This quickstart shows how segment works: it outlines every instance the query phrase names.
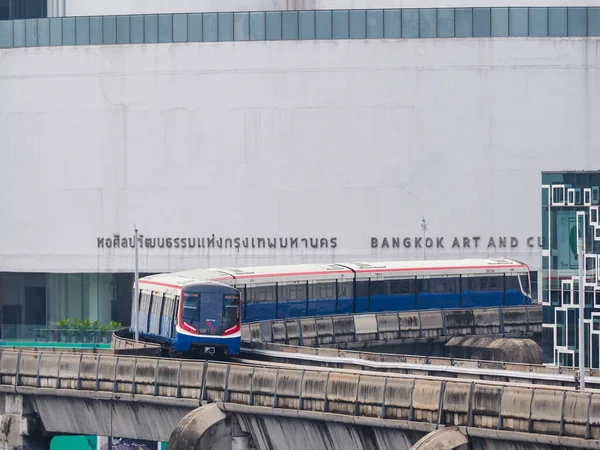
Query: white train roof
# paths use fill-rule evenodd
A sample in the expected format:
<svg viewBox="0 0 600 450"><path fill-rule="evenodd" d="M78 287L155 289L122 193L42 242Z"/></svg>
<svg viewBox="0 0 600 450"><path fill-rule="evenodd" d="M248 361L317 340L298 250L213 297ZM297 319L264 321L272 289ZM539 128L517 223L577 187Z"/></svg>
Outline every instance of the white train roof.
<svg viewBox="0 0 600 450"><path fill-rule="evenodd" d="M290 282L310 279L311 280L329 280L342 279L346 278L350 280L353 278L353 272L349 268L336 264L300 264L296 265L260 266L255 267L235 268L225 268L215 269L229 274L233 276L239 284Z"/></svg>
<svg viewBox="0 0 600 450"><path fill-rule="evenodd" d="M367 278L371 277L384 278L388 278L401 276L405 277L422 276L433 274L449 274L459 272L462 274L515 272L528 273L528 265L517 261L505 259L460 259L458 260L423 260L383 262L339 263L339 264L349 268L356 272L356 278Z"/></svg>
<svg viewBox="0 0 600 450"><path fill-rule="evenodd" d="M226 284L231 284L234 279L231 275L217 270L203 269L198 270L193 270L171 273L166 273L151 275L139 279L140 287L144 287L144 285L151 285L153 289L166 288L161 290L165 290L174 289L178 290L182 287L190 283L207 282L220 282Z"/></svg>
<svg viewBox="0 0 600 450"><path fill-rule="evenodd" d="M250 284L268 284L278 282L288 282L308 280L318 280L353 279L356 272L356 278L383 278L425 276L436 274L450 274L458 271L462 274L515 272L525 273L529 270L526 264L517 261L505 259L462 259L458 260L423 260L380 262L360 262L329 264L310 264L267 266L236 268L219 268L191 270L173 273L158 274L142 278L139 282L159 286L177 289L188 284L205 281L212 282L218 282L229 285Z"/></svg>

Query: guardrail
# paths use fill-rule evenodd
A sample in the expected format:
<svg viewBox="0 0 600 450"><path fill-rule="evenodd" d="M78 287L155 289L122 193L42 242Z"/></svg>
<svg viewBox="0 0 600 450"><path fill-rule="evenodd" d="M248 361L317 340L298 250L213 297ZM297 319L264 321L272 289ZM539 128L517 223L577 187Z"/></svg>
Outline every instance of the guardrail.
<svg viewBox="0 0 600 450"><path fill-rule="evenodd" d="M527 306L409 311L287 319L276 319L250 323L242 325L242 341L247 342L267 342L314 347L345 347L351 344L369 341L417 340L445 340L450 337L467 335L517 337L526 337L542 331L542 305Z"/></svg>
<svg viewBox="0 0 600 450"><path fill-rule="evenodd" d="M316 368L275 368L228 363L173 360L154 358L117 356L108 354L73 354L1 350L0 355L0 391L25 395L55 395L58 391L62 397L82 398L84 391L98 400L129 401L155 398L154 402L179 400L199 405L214 402L323 413L334 413L352 417L376 418L399 422L475 427L486 429L526 432L583 439L600 439L600 391L578 392L569 388L480 381L434 379L387 373L383 374L325 370Z"/></svg>
<svg viewBox="0 0 600 450"><path fill-rule="evenodd" d="M151 356L158 357L162 356L163 351L161 345L159 344L143 341L141 340L137 341L129 337L131 334L128 328L122 328L114 331L111 340L111 348L115 354L146 356Z"/></svg>
<svg viewBox="0 0 600 450"><path fill-rule="evenodd" d="M543 385L577 387L579 383L578 378L578 369L534 364L452 358L379 353L343 350L327 348L312 348L269 343L253 343L242 348L242 353L250 355L257 360L318 367L343 368L350 368L354 370L377 371L428 377L463 378L505 382L518 382ZM600 370L586 369L586 387L600 388Z"/></svg>

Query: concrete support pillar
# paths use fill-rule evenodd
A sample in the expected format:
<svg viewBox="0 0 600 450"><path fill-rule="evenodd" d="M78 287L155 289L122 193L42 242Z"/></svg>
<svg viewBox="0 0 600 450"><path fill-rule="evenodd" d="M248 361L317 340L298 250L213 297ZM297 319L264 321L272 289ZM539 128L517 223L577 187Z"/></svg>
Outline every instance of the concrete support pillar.
<svg viewBox="0 0 600 450"><path fill-rule="evenodd" d="M49 450L51 437L46 434L39 418L35 413L28 411L23 401L23 396L14 394L2 394L3 406L0 417L0 450Z"/></svg>
<svg viewBox="0 0 600 450"><path fill-rule="evenodd" d="M250 434L244 432L240 426L238 422L233 422L232 427L232 443L231 450L249 450L249 445L251 438Z"/></svg>

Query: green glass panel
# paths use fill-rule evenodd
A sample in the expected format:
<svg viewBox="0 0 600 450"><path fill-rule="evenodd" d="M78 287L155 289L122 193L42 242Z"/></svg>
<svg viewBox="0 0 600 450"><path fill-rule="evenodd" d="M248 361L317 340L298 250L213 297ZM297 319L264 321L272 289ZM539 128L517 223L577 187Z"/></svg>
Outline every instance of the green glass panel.
<svg viewBox="0 0 600 450"><path fill-rule="evenodd" d="M315 22L316 20L314 11L300 11L298 15L299 25L299 40L310 40L315 39Z"/></svg>
<svg viewBox="0 0 600 450"><path fill-rule="evenodd" d="M473 8L473 37L491 37L491 8Z"/></svg>
<svg viewBox="0 0 600 450"><path fill-rule="evenodd" d="M62 45L62 19L58 17L59 18L54 18L50 19L50 45Z"/></svg>
<svg viewBox="0 0 600 450"><path fill-rule="evenodd" d="M454 29L455 25L454 20L454 16L455 10L452 8L445 8L437 10L437 33L438 37L443 38L447 38L454 37Z"/></svg>
<svg viewBox="0 0 600 450"><path fill-rule="evenodd" d="M366 37L370 39L379 39L384 37L384 15L383 10L367 10L366 13Z"/></svg>
<svg viewBox="0 0 600 450"><path fill-rule="evenodd" d="M116 36L117 44L126 44L130 43L130 38L131 34L130 27L130 16L118 16L116 24Z"/></svg>
<svg viewBox="0 0 600 450"><path fill-rule="evenodd" d="M0 48L13 48L13 32L14 34L13 28L14 22L6 20L8 21L0 21Z"/></svg>
<svg viewBox="0 0 600 450"><path fill-rule="evenodd" d="M402 10L384 10L384 38L400 38L402 35Z"/></svg>
<svg viewBox="0 0 600 450"><path fill-rule="evenodd" d="M218 13L218 41L234 41L234 34L233 13Z"/></svg>
<svg viewBox="0 0 600 450"><path fill-rule="evenodd" d="M249 13L245 12L240 12L238 13L234 13L234 40L239 41L248 41L250 37L249 28Z"/></svg>
<svg viewBox="0 0 600 450"><path fill-rule="evenodd" d="M431 8L424 8L419 10L419 36L422 38L433 38L437 37L437 19L436 10Z"/></svg>
<svg viewBox="0 0 600 450"><path fill-rule="evenodd" d="M569 7L567 15L568 17L568 36L586 36L587 32L587 13L586 8L580 7Z"/></svg>
<svg viewBox="0 0 600 450"><path fill-rule="evenodd" d="M76 45L90 45L90 22L89 17L76 17L75 27L76 31Z"/></svg>
<svg viewBox="0 0 600 450"><path fill-rule="evenodd" d="M473 12L472 8L459 8L455 10L455 37L473 37Z"/></svg>
<svg viewBox="0 0 600 450"><path fill-rule="evenodd" d="M316 31L315 34L317 39L332 39L332 16L331 11L316 11L315 14Z"/></svg>
<svg viewBox="0 0 600 450"><path fill-rule="evenodd" d="M48 18L38 19L38 46L50 46L50 22Z"/></svg>
<svg viewBox="0 0 600 450"><path fill-rule="evenodd" d="M567 8L561 7L556 8L548 8L548 20L549 28L548 35L551 36L561 37L562 36L567 36Z"/></svg>
<svg viewBox="0 0 600 450"><path fill-rule="evenodd" d="M510 36L528 36L528 8L515 7L509 9L509 32Z"/></svg>
<svg viewBox="0 0 600 450"><path fill-rule="evenodd" d="M249 19L250 27L250 40L265 40L266 36L265 23L265 12L252 12Z"/></svg>
<svg viewBox="0 0 600 450"><path fill-rule="evenodd" d="M191 42L201 42L203 39L203 31L202 14L188 14L188 40Z"/></svg>
<svg viewBox="0 0 600 450"><path fill-rule="evenodd" d="M14 31L13 40L13 46L16 48L25 47L26 41L26 33L25 20L15 20L13 23L13 33Z"/></svg>
<svg viewBox="0 0 600 450"><path fill-rule="evenodd" d="M491 8L491 35L494 37L504 37L509 36L509 8Z"/></svg>
<svg viewBox="0 0 600 450"><path fill-rule="evenodd" d="M173 14L159 14L158 17L158 41L161 43L166 43L173 42Z"/></svg>
<svg viewBox="0 0 600 450"><path fill-rule="evenodd" d="M600 7L589 7L588 10L588 36L600 36Z"/></svg>
<svg viewBox="0 0 600 450"><path fill-rule="evenodd" d="M349 37L352 39L365 39L367 35L367 27L366 10L351 10L349 13Z"/></svg>
<svg viewBox="0 0 600 450"><path fill-rule="evenodd" d="M542 37L548 36L548 8L529 8L529 36Z"/></svg>
<svg viewBox="0 0 600 450"><path fill-rule="evenodd" d="M75 17L64 17L62 23L62 45L75 45Z"/></svg>
<svg viewBox="0 0 600 450"><path fill-rule="evenodd" d="M103 40L103 22L102 17L90 17L90 44L95 45L102 44Z"/></svg>
<svg viewBox="0 0 600 450"><path fill-rule="evenodd" d="M266 12L265 18L266 24L266 40L281 40L282 34L282 29L281 12L277 11L273 12Z"/></svg>
<svg viewBox="0 0 600 450"><path fill-rule="evenodd" d="M132 44L139 44L144 42L144 17L140 15L131 16L130 21L130 40Z"/></svg>
<svg viewBox="0 0 600 450"><path fill-rule="evenodd" d="M173 42L187 42L187 14L173 14Z"/></svg>
<svg viewBox="0 0 600 450"><path fill-rule="evenodd" d="M349 10L336 10L332 12L332 39L348 39L349 35Z"/></svg>
<svg viewBox="0 0 600 450"><path fill-rule="evenodd" d="M282 14L282 40L297 40L299 36L298 31L298 11L283 11Z"/></svg>
<svg viewBox="0 0 600 450"><path fill-rule="evenodd" d="M34 47L38 45L38 38L37 19L28 19L25 21L26 35L26 47Z"/></svg>
<svg viewBox="0 0 600 450"><path fill-rule="evenodd" d="M158 43L158 15L144 15L144 43Z"/></svg>
<svg viewBox="0 0 600 450"><path fill-rule="evenodd" d="M415 9L402 9L402 37L407 38L419 38L419 10Z"/></svg>
<svg viewBox="0 0 600 450"><path fill-rule="evenodd" d="M117 43L117 23L116 16L104 16L103 19L103 43L110 45Z"/></svg>

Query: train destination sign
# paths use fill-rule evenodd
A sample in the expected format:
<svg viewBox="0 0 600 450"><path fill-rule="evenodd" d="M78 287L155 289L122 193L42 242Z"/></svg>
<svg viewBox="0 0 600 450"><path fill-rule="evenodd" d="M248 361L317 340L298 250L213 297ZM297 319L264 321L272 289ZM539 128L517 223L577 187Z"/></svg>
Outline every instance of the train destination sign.
<svg viewBox="0 0 600 450"><path fill-rule="evenodd" d="M296 249L336 249L339 245L339 237L221 237L213 234L207 237L147 237L143 235L138 235L138 244L140 249L182 249L187 250L202 249L231 250L236 252L257 249L283 250ZM427 237L370 237L370 242L365 242L372 249L420 249L424 248L447 249L488 249L542 248L542 238L531 236L520 239L514 236L477 236ZM97 249L133 249L135 245L134 237L124 236L116 234L111 237L97 237Z"/></svg>

